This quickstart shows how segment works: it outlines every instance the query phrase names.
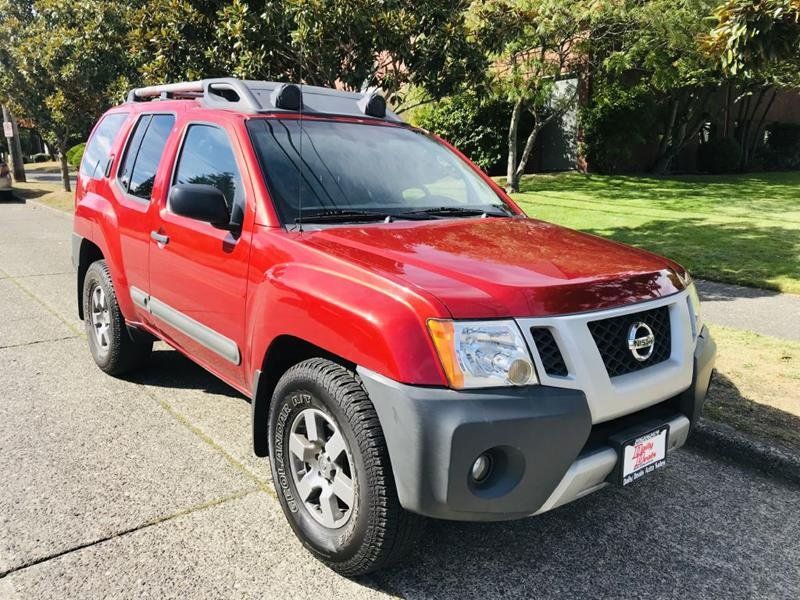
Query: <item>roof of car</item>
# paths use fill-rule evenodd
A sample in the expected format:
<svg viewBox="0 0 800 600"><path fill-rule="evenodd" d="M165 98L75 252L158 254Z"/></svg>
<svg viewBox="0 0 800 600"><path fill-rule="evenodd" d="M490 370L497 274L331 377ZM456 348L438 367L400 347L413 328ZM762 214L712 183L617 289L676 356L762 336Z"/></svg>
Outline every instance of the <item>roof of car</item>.
<svg viewBox="0 0 800 600"><path fill-rule="evenodd" d="M401 124L401 119L387 107L385 101L374 87L363 92L352 92L331 88L279 82L246 80L231 78L218 78L189 82L182 82L134 89L127 95L127 102L141 102L153 100L195 99L206 108L232 110L248 114L283 113L295 113L373 118Z"/></svg>

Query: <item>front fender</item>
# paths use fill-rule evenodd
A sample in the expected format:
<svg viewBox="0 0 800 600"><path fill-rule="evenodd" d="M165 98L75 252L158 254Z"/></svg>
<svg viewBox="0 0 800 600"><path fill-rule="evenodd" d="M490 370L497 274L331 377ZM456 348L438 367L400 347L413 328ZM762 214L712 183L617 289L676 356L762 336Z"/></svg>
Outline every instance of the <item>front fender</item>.
<svg viewBox="0 0 800 600"><path fill-rule="evenodd" d="M446 381L428 333L425 320L429 316L447 315L443 307L409 289L361 270L355 273L346 268L337 270L323 266L293 262L275 265L267 271L253 298L249 312L251 325L250 364L253 370L260 369L272 341L282 335L298 337L354 364L360 365L398 381L426 385L444 385Z"/></svg>

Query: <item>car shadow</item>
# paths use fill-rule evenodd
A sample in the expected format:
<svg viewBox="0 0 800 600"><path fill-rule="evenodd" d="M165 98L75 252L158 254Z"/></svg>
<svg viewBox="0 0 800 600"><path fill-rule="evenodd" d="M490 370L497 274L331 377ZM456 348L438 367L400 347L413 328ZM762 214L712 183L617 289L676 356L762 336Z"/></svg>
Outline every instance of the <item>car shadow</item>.
<svg viewBox="0 0 800 600"><path fill-rule="evenodd" d="M246 400L249 404L250 399L174 349L158 344L154 349L145 368L128 375L127 380L135 383L166 388L178 389L195 390L211 394Z"/></svg>
<svg viewBox="0 0 800 600"><path fill-rule="evenodd" d="M26 199L12 192L10 193L0 193L0 203L5 204L26 204Z"/></svg>
<svg viewBox="0 0 800 600"><path fill-rule="evenodd" d="M733 381L721 373L715 372L704 408L704 416L709 419L723 423L754 437L758 440L783 449L791 453L800 455L800 416L788 412L772 406L753 401L742 394Z"/></svg>

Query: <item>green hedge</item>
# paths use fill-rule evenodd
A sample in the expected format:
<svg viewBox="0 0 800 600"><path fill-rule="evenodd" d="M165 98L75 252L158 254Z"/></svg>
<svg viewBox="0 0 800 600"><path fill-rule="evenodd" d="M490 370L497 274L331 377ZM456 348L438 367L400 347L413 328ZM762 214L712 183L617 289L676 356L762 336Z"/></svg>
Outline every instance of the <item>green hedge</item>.
<svg viewBox="0 0 800 600"><path fill-rule="evenodd" d="M767 128L766 142L761 152L761 157L765 170L793 170L800 169L800 124L780 123L774 123Z"/></svg>
<svg viewBox="0 0 800 600"><path fill-rule="evenodd" d="M734 139L730 138L720 137L698 145L698 169L704 172L708 172L712 174L720 174L733 173L738 170L741 153L741 145Z"/></svg>
<svg viewBox="0 0 800 600"><path fill-rule="evenodd" d="M642 86L628 86L616 81L599 79L595 81L591 102L580 109L579 117L583 131L582 150L592 171L603 173L612 174L620 170L628 170L632 159L640 148L652 140L658 106L652 94Z"/></svg>
<svg viewBox="0 0 800 600"><path fill-rule="evenodd" d="M507 148L507 134L512 107L505 101L494 99L480 99L474 93L465 93L443 99L415 110L412 120L415 124L440 136L455 146L485 171L491 174L503 174Z"/></svg>
<svg viewBox="0 0 800 600"><path fill-rule="evenodd" d="M82 159L86 143L80 143L70 148L66 153L67 161L70 166L74 168L78 168Z"/></svg>

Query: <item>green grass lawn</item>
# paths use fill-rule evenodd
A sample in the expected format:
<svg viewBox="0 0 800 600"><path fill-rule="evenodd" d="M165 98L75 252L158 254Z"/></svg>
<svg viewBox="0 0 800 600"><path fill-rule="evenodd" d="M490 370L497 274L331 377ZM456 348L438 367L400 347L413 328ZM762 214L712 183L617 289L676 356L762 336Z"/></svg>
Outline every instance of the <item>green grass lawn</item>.
<svg viewBox="0 0 800 600"><path fill-rule="evenodd" d="M530 216L610 238L659 253L678 261L698 277L800 294L800 171L722 176L687 176L666 178L569 174L527 176L522 183L521 192L513 196Z"/></svg>

